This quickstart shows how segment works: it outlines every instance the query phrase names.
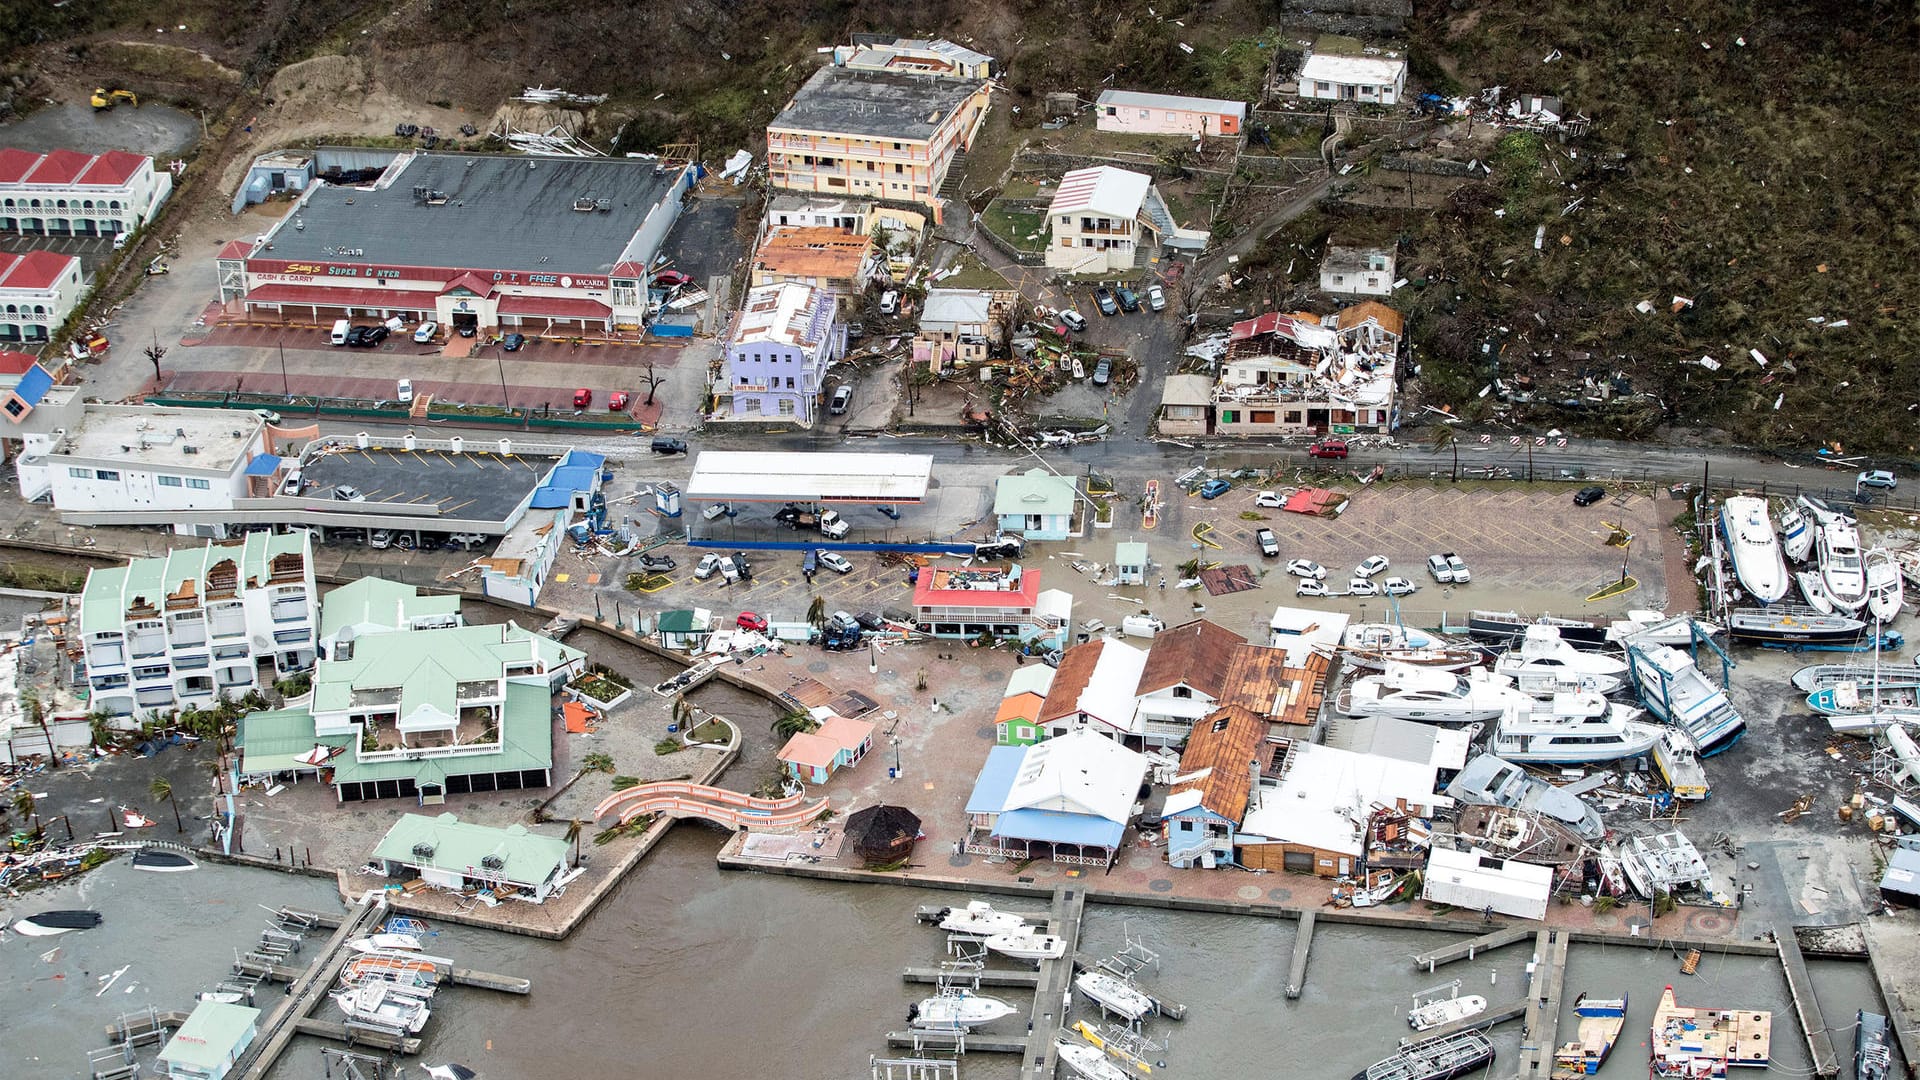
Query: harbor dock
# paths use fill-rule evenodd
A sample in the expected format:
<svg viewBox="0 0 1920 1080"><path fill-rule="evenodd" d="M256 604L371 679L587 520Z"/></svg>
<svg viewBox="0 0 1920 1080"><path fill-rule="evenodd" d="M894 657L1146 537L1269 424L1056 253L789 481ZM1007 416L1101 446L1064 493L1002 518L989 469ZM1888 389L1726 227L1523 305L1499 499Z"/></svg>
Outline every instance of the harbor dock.
<svg viewBox="0 0 1920 1080"><path fill-rule="evenodd" d="M367 1046L382 1050L410 1055L418 1054L422 1045L422 1039L400 1035L392 1031L365 1025L328 1021L310 1017L302 1017L293 1022L293 1029L298 1034L324 1038L354 1046Z"/></svg>
<svg viewBox="0 0 1920 1080"><path fill-rule="evenodd" d="M981 987L1036 987L1039 982L1040 972L1036 971L993 969L982 969L972 979ZM952 973L939 967L909 966L902 971L902 979L909 983L938 984L944 979L952 979Z"/></svg>
<svg viewBox="0 0 1920 1080"><path fill-rule="evenodd" d="M1310 909L1302 912L1296 928L1292 957L1285 993L1287 999L1298 999L1304 988L1304 983L1317 913Z"/></svg>
<svg viewBox="0 0 1920 1080"><path fill-rule="evenodd" d="M1020 1054L1026 1051L1030 1041L1027 1037L916 1029L914 1030L889 1032L886 1037L888 1046L898 1048L910 1048L916 1051L934 1050ZM1049 1058L1052 1053L1049 1039Z"/></svg>
<svg viewBox="0 0 1920 1080"><path fill-rule="evenodd" d="M1535 936L1534 962L1525 1010L1525 1025L1520 1048L1519 1080L1547 1080L1552 1074L1570 938L1563 930L1539 930Z"/></svg>
<svg viewBox="0 0 1920 1080"><path fill-rule="evenodd" d="M452 968L445 971L435 971L440 984L465 986L521 995L531 994L531 982L527 979L464 968ZM236 962L236 968L273 982L291 982L299 978L306 969L283 965L265 964L246 960Z"/></svg>
<svg viewBox="0 0 1920 1080"><path fill-rule="evenodd" d="M1414 956L1413 961L1415 966L1431 972L1438 966L1461 960L1471 960L1479 953L1517 943L1535 935L1535 929L1525 926L1514 926Z"/></svg>
<svg viewBox="0 0 1920 1080"><path fill-rule="evenodd" d="M1791 995L1808 1042L1814 1075L1822 1077L1837 1076L1839 1065L1821 1008L1817 999L1796 934L1790 925L1775 931L1774 937Z"/></svg>
<svg viewBox="0 0 1920 1080"><path fill-rule="evenodd" d="M341 920L317 957L290 983L286 996L260 1023L258 1036L246 1052L237 1060L230 1075L238 1075L244 1080L263 1080L298 1032L298 1023L324 998L353 952L346 947L347 941L377 927L385 909L372 901L370 893Z"/></svg>
<svg viewBox="0 0 1920 1080"><path fill-rule="evenodd" d="M1054 1077L1057 1064L1056 1039L1064 1032L1073 992L1074 959L1085 911L1086 890L1082 887L1055 889L1049 917L1049 931L1066 941L1066 952L1059 958L1041 961L1030 1016L1029 1032L1021 1048L1023 1055L1020 1076L1025 1080L1047 1080Z"/></svg>

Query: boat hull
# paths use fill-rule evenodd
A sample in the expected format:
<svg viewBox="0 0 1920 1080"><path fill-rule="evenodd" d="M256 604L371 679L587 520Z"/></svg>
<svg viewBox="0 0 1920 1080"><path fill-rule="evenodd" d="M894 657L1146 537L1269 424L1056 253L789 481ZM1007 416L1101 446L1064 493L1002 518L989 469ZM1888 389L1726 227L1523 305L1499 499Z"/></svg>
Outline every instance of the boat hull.
<svg viewBox="0 0 1920 1080"><path fill-rule="evenodd" d="M1735 611L1729 621L1729 635L1734 640L1766 645L1840 645L1858 642L1867 627L1863 621L1838 614L1826 615L1814 610L1801 612L1745 609Z"/></svg>
<svg viewBox="0 0 1920 1080"><path fill-rule="evenodd" d="M1100 972L1085 972L1075 978L1075 986L1089 998L1106 1010L1130 1020L1137 1021L1157 1012L1153 999L1136 988L1113 976Z"/></svg>
<svg viewBox="0 0 1920 1080"><path fill-rule="evenodd" d="M1489 1040L1477 1030L1423 1040L1403 1046L1398 1053L1354 1074L1351 1080L1450 1080L1469 1075L1489 1065L1495 1058L1495 1049Z"/></svg>
<svg viewBox="0 0 1920 1080"><path fill-rule="evenodd" d="M1775 604L1786 597L1789 582L1786 565L1763 499L1743 496L1730 497L1723 503L1719 517L1719 525L1737 580L1748 595L1761 604Z"/></svg>
<svg viewBox="0 0 1920 1080"><path fill-rule="evenodd" d="M1609 627L1594 621L1543 616L1533 620L1514 612L1475 611L1469 612L1468 626L1469 636L1478 641L1493 645L1508 646L1523 638L1529 625L1549 625L1558 629L1562 640L1581 650L1598 650L1607 648Z"/></svg>

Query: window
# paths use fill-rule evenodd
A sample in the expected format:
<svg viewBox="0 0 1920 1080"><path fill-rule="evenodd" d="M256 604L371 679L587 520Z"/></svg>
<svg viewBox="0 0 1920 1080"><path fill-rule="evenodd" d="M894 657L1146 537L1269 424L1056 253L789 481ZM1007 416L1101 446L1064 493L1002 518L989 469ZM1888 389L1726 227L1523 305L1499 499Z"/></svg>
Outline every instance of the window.
<svg viewBox="0 0 1920 1080"><path fill-rule="evenodd" d="M4 408L8 415L17 418L23 415L26 410L25 404L17 398L12 398L7 401Z"/></svg>
<svg viewBox="0 0 1920 1080"><path fill-rule="evenodd" d="M188 478L186 481L186 488L196 490L210 490L210 483L208 480L199 478Z"/></svg>
<svg viewBox="0 0 1920 1080"><path fill-rule="evenodd" d="M90 479L93 472L89 469L76 467L69 467L69 474L71 478Z"/></svg>
<svg viewBox="0 0 1920 1080"><path fill-rule="evenodd" d="M1176 114L1172 111L1165 112L1165 119L1170 122L1177 120L1176 119Z"/></svg>
<svg viewBox="0 0 1920 1080"><path fill-rule="evenodd" d="M105 481L116 481L120 480L120 472L113 470L100 469L96 471L95 475L97 479Z"/></svg>
<svg viewBox="0 0 1920 1080"><path fill-rule="evenodd" d="M1268 410L1257 410L1251 412L1249 416L1249 422L1257 424L1271 424L1275 422L1275 412Z"/></svg>
<svg viewBox="0 0 1920 1080"><path fill-rule="evenodd" d="M173 476L161 475L157 477L158 486L178 488L182 486L182 478Z"/></svg>
<svg viewBox="0 0 1920 1080"><path fill-rule="evenodd" d="M760 411L760 400L756 397L746 397L737 399L738 406L741 411L752 412L756 412Z"/></svg>
<svg viewBox="0 0 1920 1080"><path fill-rule="evenodd" d="M790 376L785 378L785 388L790 390L794 388L794 378Z"/></svg>
<svg viewBox="0 0 1920 1080"><path fill-rule="evenodd" d="M1220 414L1220 422L1224 424L1232 424L1238 422L1238 412L1234 410L1222 410Z"/></svg>
<svg viewBox="0 0 1920 1080"><path fill-rule="evenodd" d="M784 397L778 400L778 411L781 416L793 416L796 412L796 404L793 399Z"/></svg>
<svg viewBox="0 0 1920 1080"><path fill-rule="evenodd" d="M1331 88L1329 83L1324 81L1316 81L1315 86L1316 92L1323 93L1329 92Z"/></svg>
<svg viewBox="0 0 1920 1080"><path fill-rule="evenodd" d="M1072 237L1060 237L1060 246L1063 248L1071 248L1075 246L1074 241Z"/></svg>

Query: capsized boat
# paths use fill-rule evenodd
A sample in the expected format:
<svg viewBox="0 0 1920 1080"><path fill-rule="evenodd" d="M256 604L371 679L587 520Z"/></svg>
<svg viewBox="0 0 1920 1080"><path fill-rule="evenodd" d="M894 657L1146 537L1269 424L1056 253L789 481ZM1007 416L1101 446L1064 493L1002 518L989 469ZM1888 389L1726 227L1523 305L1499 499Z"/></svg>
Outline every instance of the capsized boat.
<svg viewBox="0 0 1920 1080"><path fill-rule="evenodd" d="M1017 915L997 911L989 902L976 900L967 903L964 907L947 909L939 921L939 927L951 933L970 934L984 937L1017 929L1027 925L1026 920Z"/></svg>
<svg viewBox="0 0 1920 1080"><path fill-rule="evenodd" d="M1505 680L1479 668L1463 673L1393 664L1378 674L1358 676L1336 696L1336 709L1348 716L1382 716L1432 723L1467 723L1489 721L1499 716L1511 701L1526 699Z"/></svg>
<svg viewBox="0 0 1920 1080"><path fill-rule="evenodd" d="M1652 749L1664 727L1635 720L1642 710L1610 702L1596 694L1560 694L1547 703L1531 700L1510 705L1496 724L1488 749L1507 760L1524 763L1574 764L1615 761L1638 756Z"/></svg>
<svg viewBox="0 0 1920 1080"><path fill-rule="evenodd" d="M1450 1080L1470 1074L1491 1063L1495 1057L1495 1048L1482 1031L1472 1030L1413 1042L1404 1042L1396 1053L1355 1074L1351 1080Z"/></svg>
<svg viewBox="0 0 1920 1080"><path fill-rule="evenodd" d="M1034 927L1023 926L1017 929L988 936L983 943L991 950L1013 958L1031 960L1056 959L1064 955L1067 944L1064 938L1043 932Z"/></svg>
<svg viewBox="0 0 1920 1080"><path fill-rule="evenodd" d="M333 992L330 996L346 1015L349 1020L382 1028L416 1034L423 1028L431 1012L426 998L412 994L401 993L396 988L377 982L369 982Z"/></svg>
<svg viewBox="0 0 1920 1080"><path fill-rule="evenodd" d="M1807 559L1814 542L1813 530L1807 514L1797 505L1787 504L1779 515L1779 537L1785 557L1794 562L1801 562Z"/></svg>
<svg viewBox="0 0 1920 1080"><path fill-rule="evenodd" d="M1103 971L1085 971L1075 977L1075 986L1105 1010L1133 1021L1138 1021L1158 1011L1155 1000L1129 982Z"/></svg>
<svg viewBox="0 0 1920 1080"><path fill-rule="evenodd" d="M1636 642L1629 645L1630 671L1644 704L1653 715L1674 726L1685 730L1693 739L1704 757L1731 746L1743 731L1746 722L1733 707L1725 691L1705 678L1688 654L1667 646L1647 645Z"/></svg>
<svg viewBox="0 0 1920 1080"><path fill-rule="evenodd" d="M1127 1073L1115 1063L1109 1060L1101 1049L1083 1042L1072 1042L1057 1039L1055 1045L1057 1058L1066 1065L1073 1075L1086 1080L1131 1080Z"/></svg>
<svg viewBox="0 0 1920 1080"><path fill-rule="evenodd" d="M1650 1077L1689 1080L1725 1077L1729 1066L1765 1067L1770 1063L1771 1013L1767 1011L1684 1007L1677 1005L1671 985L1666 987L1655 1011L1651 1028Z"/></svg>
<svg viewBox="0 0 1920 1080"><path fill-rule="evenodd" d="M1866 606L1872 618L1879 623L1890 622L1899 615L1904 599L1904 589L1899 568L1885 549L1875 548L1867 552L1865 566L1866 588L1867 593Z"/></svg>
<svg viewBox="0 0 1920 1080"><path fill-rule="evenodd" d="M1856 1016L1856 1028L1854 1044L1854 1080L1888 1080L1892 1067L1892 1056L1889 1035L1889 1022L1887 1016L1858 1010Z"/></svg>
<svg viewBox="0 0 1920 1080"><path fill-rule="evenodd" d="M1474 758L1446 785L1445 794L1463 803L1499 806L1545 815L1571 827L1583 838L1590 841L1600 840L1605 835L1605 827L1596 811L1578 797L1529 774L1519 766L1487 752Z"/></svg>
<svg viewBox="0 0 1920 1080"><path fill-rule="evenodd" d="M914 1026L926 1028L968 1028L988 1023L1017 1012L1016 1007L1000 999L957 988L948 990L909 1006L908 1019Z"/></svg>
<svg viewBox="0 0 1920 1080"><path fill-rule="evenodd" d="M149 848L145 848L135 852L130 864L136 869L152 872L183 872L197 869L197 864L188 856L175 852Z"/></svg>
<svg viewBox="0 0 1920 1080"><path fill-rule="evenodd" d="M1706 770L1701 762L1698 746L1691 735L1681 728L1666 726L1653 747L1651 757L1656 770L1676 800L1697 801L1707 798L1710 793L1710 785Z"/></svg>
<svg viewBox="0 0 1920 1080"><path fill-rule="evenodd" d="M1578 1022L1576 1039L1563 1044L1556 1050L1552 1077L1556 1080L1564 1080L1597 1074L1618 1042L1625 1024L1628 1002L1627 996L1606 999L1592 998L1583 993L1576 998L1574 1012Z"/></svg>
<svg viewBox="0 0 1920 1080"><path fill-rule="evenodd" d="M52 910L23 918L13 924L14 931L23 935L37 937L52 936L97 927L103 922L103 917L99 912L90 910Z"/></svg>
<svg viewBox="0 0 1920 1080"><path fill-rule="evenodd" d="M1748 595L1761 604L1772 604L1784 599L1788 589L1787 570L1777 537L1767 513L1767 505L1764 499L1747 496L1734 496L1724 500L1719 516L1719 524L1737 580Z"/></svg>
<svg viewBox="0 0 1920 1080"><path fill-rule="evenodd" d="M1820 522L1816 530L1815 550L1818 558L1821 579L1837 610L1857 613L1866 602L1866 585L1863 556L1856 524L1844 515L1832 514Z"/></svg>

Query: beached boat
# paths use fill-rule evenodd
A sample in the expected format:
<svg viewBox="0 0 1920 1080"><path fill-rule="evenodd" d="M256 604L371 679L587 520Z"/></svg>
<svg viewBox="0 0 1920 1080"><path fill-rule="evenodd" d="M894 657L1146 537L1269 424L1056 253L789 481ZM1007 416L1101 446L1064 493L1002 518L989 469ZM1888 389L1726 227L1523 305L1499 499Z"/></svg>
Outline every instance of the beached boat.
<svg viewBox="0 0 1920 1080"><path fill-rule="evenodd" d="M362 984L333 992L330 996L350 1021L416 1035L423 1028L431 1013L427 1000L421 996L397 992L396 988L375 982Z"/></svg>
<svg viewBox="0 0 1920 1080"><path fill-rule="evenodd" d="M1815 549L1822 581L1836 608L1856 613L1866 603L1866 586L1863 557L1857 525L1848 517L1834 513L1820 522L1816 528Z"/></svg>
<svg viewBox="0 0 1920 1080"><path fill-rule="evenodd" d="M1783 553L1787 559L1793 562L1804 562L1813 548L1814 532L1808 516L1798 505L1788 504L1780 512L1778 533Z"/></svg>
<svg viewBox="0 0 1920 1080"><path fill-rule="evenodd" d="M1628 1002L1627 996L1607 999L1588 998L1583 992L1576 1000L1574 1010L1578 1023L1576 1039L1565 1043L1556 1051L1552 1076L1556 1080L1564 1080L1597 1074L1618 1043L1625 1024Z"/></svg>
<svg viewBox="0 0 1920 1080"><path fill-rule="evenodd" d="M1489 745L1490 751L1509 761L1534 764L1571 764L1616 761L1649 752L1664 730L1663 726L1634 720L1642 711L1608 701L1596 694L1560 694L1547 703L1533 700L1511 704L1497 721Z"/></svg>
<svg viewBox="0 0 1920 1080"><path fill-rule="evenodd" d="M410 934L381 932L346 942L347 947L362 954L389 951L419 952L423 947L418 938Z"/></svg>
<svg viewBox="0 0 1920 1080"><path fill-rule="evenodd" d="M1056 959L1064 955L1067 944L1064 938L1043 932L1034 927L1024 926L1014 930L992 935L985 939L984 944L990 950L1018 959L1033 960Z"/></svg>
<svg viewBox="0 0 1920 1080"><path fill-rule="evenodd" d="M1105 1010L1131 1021L1138 1021L1158 1011L1154 999L1129 982L1103 971L1086 971L1076 976L1074 982L1076 987Z"/></svg>
<svg viewBox="0 0 1920 1080"><path fill-rule="evenodd" d="M1872 618L1877 622L1884 623L1892 621L1900 612L1904 599L1904 590L1900 571L1887 550L1876 548L1867 552L1865 559L1866 606Z"/></svg>
<svg viewBox="0 0 1920 1080"><path fill-rule="evenodd" d="M1572 693L1607 695L1619 690L1623 684L1622 677L1607 675L1585 675L1554 667L1532 667L1516 660L1510 664L1506 656L1495 663L1494 674L1511 680L1515 689L1528 696L1538 699L1549 699L1559 694Z"/></svg>
<svg viewBox="0 0 1920 1080"><path fill-rule="evenodd" d="M1499 806L1543 815L1567 825L1586 840L1597 841L1605 835L1605 828L1597 812L1578 797L1528 773L1519 766L1488 752L1475 757L1446 785L1445 794L1465 804Z"/></svg>
<svg viewBox="0 0 1920 1080"><path fill-rule="evenodd" d="M1767 513L1767 505L1764 499L1746 496L1733 496L1724 501L1719 516L1719 525L1737 580L1750 597L1761 604L1772 604L1784 599L1788 589L1788 574L1779 542Z"/></svg>
<svg viewBox="0 0 1920 1080"><path fill-rule="evenodd" d="M1672 986L1667 986L1655 1011L1651 1029L1650 1076L1656 1078L1682 1078L1686 1080L1726 1077L1728 1066L1765 1067L1770 1062L1771 1013L1766 1011L1683 1007L1676 1003Z"/></svg>
<svg viewBox="0 0 1920 1080"><path fill-rule="evenodd" d="M1646 837L1629 837L1621 846L1621 862L1627 878L1637 893L1649 899L1662 892L1670 895L1680 892L1712 893L1708 867L1696 848L1682 833L1675 831Z"/></svg>
<svg viewBox="0 0 1920 1080"><path fill-rule="evenodd" d="M1404 1042L1396 1053L1355 1074L1351 1080L1452 1080L1472 1073L1491 1063L1495 1057L1495 1049L1485 1034L1476 1030L1412 1042Z"/></svg>
<svg viewBox="0 0 1920 1080"><path fill-rule="evenodd" d="M1803 598L1808 606L1823 614L1834 614L1836 607L1833 598L1829 593L1823 580L1816 569L1797 572L1794 577Z"/></svg>
<svg viewBox="0 0 1920 1080"><path fill-rule="evenodd" d="M1701 762L1698 747L1692 736L1683 729L1669 725L1663 729L1652 750L1652 760L1656 769L1676 800L1697 801L1707 798L1710 793L1710 785L1707 773Z"/></svg>
<svg viewBox="0 0 1920 1080"><path fill-rule="evenodd" d="M1468 633L1473 639L1493 646L1506 647L1524 637L1528 627L1538 625L1552 626L1559 630L1561 638L1579 649L1602 649L1609 646L1607 636L1611 626L1596 619L1563 618L1550 615L1527 617L1512 611L1473 610L1468 613Z"/></svg>
<svg viewBox="0 0 1920 1080"><path fill-rule="evenodd" d="M1347 716L1388 717L1432 723L1456 724L1488 721L1500 716L1510 702L1529 700L1504 680L1480 668L1462 673L1403 665L1389 665L1381 673L1358 676L1336 696L1336 709Z"/></svg>
<svg viewBox="0 0 1920 1080"><path fill-rule="evenodd" d="M1057 1058L1067 1066L1072 1074L1085 1080L1130 1080L1128 1074L1117 1064L1109 1060L1101 1049L1086 1043L1057 1040L1055 1044Z"/></svg>
<svg viewBox="0 0 1920 1080"><path fill-rule="evenodd" d="M987 1023L1018 1012L1016 1007L1000 999L975 993L962 989L950 989L909 1006L908 1019L914 1026L926 1028L969 1028Z"/></svg>
<svg viewBox="0 0 1920 1080"><path fill-rule="evenodd" d="M1559 627L1545 624L1536 624L1528 627L1517 643L1503 656L1503 660L1519 660L1529 667L1555 667L1583 674L1619 676L1627 670L1625 660L1595 651L1584 651L1576 648L1564 638Z"/></svg>
<svg viewBox="0 0 1920 1080"><path fill-rule="evenodd" d="M23 935L37 937L51 936L98 927L103 921L103 916L93 910L52 910L23 918L13 924L14 931Z"/></svg>
<svg viewBox="0 0 1920 1080"><path fill-rule="evenodd" d="M197 864L188 856L175 852L148 848L135 851L130 864L136 869L151 872L183 872L197 869Z"/></svg>
<svg viewBox="0 0 1920 1080"><path fill-rule="evenodd" d="M1818 714L1832 718L1855 718L1872 716L1887 722L1920 723L1920 687L1877 685L1865 692L1856 684L1842 683L1815 691L1806 697L1807 706Z"/></svg>
<svg viewBox="0 0 1920 1080"><path fill-rule="evenodd" d="M938 924L940 928L951 933L976 935L983 937L1018 929L1027 925L1026 920L1016 915L997 911L989 902L976 900L968 902L964 907L946 909Z"/></svg>
<svg viewBox="0 0 1920 1080"><path fill-rule="evenodd" d="M1425 631L1392 623L1357 623L1349 626L1343 634L1341 644L1345 649L1360 650L1427 648L1452 644L1445 639Z"/></svg>
<svg viewBox="0 0 1920 1080"><path fill-rule="evenodd" d="M1920 547L1909 547L1890 552L1908 584L1920 590Z"/></svg>
<svg viewBox="0 0 1920 1080"><path fill-rule="evenodd" d="M1806 693L1847 683L1854 684L1865 693L1877 688L1903 688L1920 686L1920 672L1911 668L1868 664L1821 664L1803 667L1795 672L1791 681L1796 688Z"/></svg>
<svg viewBox="0 0 1920 1080"><path fill-rule="evenodd" d="M1654 716L1689 733L1705 757L1731 746L1744 730L1744 718L1734 709L1724 689L1712 684L1700 671L1688 654L1670 647L1633 643L1628 648L1630 671L1644 704Z"/></svg>
<svg viewBox="0 0 1920 1080"><path fill-rule="evenodd" d="M1729 635L1734 640L1774 646L1825 646L1854 644L1860 640L1866 628L1864 621L1837 613L1826 614L1810 607L1777 605L1769 608L1745 608L1732 610L1729 617Z"/></svg>
<svg viewBox="0 0 1920 1080"><path fill-rule="evenodd" d="M1430 646L1371 649L1352 649L1343 651L1346 665L1359 670L1378 672L1396 664L1435 669L1450 672L1461 672L1485 661L1487 655L1475 648L1445 647Z"/></svg>
<svg viewBox="0 0 1920 1080"><path fill-rule="evenodd" d="M1631 641L1668 646L1683 647L1693 644L1696 633L1709 637L1722 634L1725 628L1686 614L1668 616L1661 612L1648 610L1629 610L1626 618L1612 621L1608 627L1607 640L1610 645L1623 647Z"/></svg>
<svg viewBox="0 0 1920 1080"><path fill-rule="evenodd" d="M1422 995L1416 995L1407 1017L1409 1026L1418 1031L1425 1031L1474 1016L1486 1010L1487 1002L1483 995L1458 995L1458 980L1449 987L1455 992L1447 997L1431 997L1421 1001Z"/></svg>
<svg viewBox="0 0 1920 1080"><path fill-rule="evenodd" d="M1888 1017L1859 1010L1856 1014L1856 1028L1854 1044L1854 1080L1887 1080L1891 1073L1892 1057Z"/></svg>

